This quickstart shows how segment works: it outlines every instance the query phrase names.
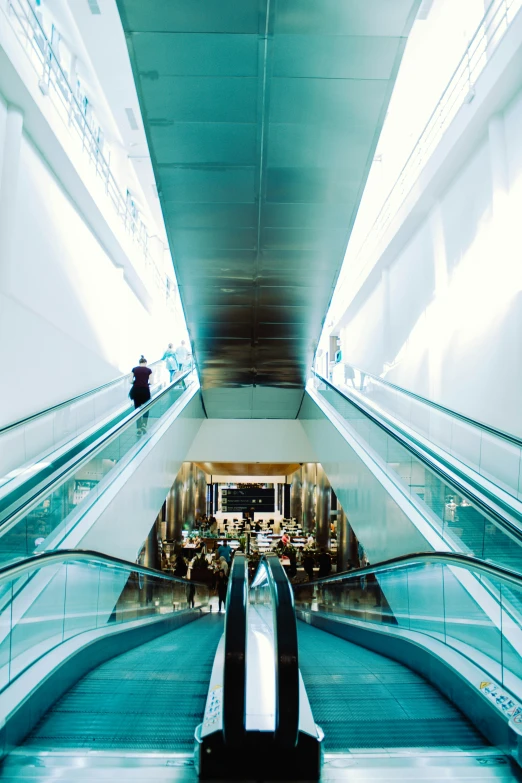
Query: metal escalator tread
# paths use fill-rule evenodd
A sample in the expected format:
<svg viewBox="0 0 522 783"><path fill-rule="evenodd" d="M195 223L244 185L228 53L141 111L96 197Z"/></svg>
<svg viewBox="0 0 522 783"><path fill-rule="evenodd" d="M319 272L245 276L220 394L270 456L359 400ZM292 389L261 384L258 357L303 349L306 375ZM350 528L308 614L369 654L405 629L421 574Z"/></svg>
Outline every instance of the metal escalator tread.
<svg viewBox="0 0 522 783"><path fill-rule="evenodd" d="M25 741L24 745L36 749L56 750L71 748L84 748L104 750L124 749L193 752L195 727L202 719L215 652L223 629L222 616L209 615L112 659L93 670L68 691L42 719Z"/></svg>
<svg viewBox="0 0 522 783"><path fill-rule="evenodd" d="M401 664L301 622L298 624L300 667L315 719L325 732L325 751L330 752L347 752L364 749L372 750L414 748L418 752L427 750L468 751L487 746L488 742L462 714L431 685L420 676Z"/></svg>

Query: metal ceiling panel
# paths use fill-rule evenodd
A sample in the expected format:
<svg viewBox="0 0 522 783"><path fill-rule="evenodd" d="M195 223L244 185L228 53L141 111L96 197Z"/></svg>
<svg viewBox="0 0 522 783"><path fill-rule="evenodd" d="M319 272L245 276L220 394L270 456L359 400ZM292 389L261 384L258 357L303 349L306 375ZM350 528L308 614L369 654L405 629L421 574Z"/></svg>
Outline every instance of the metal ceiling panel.
<svg viewBox="0 0 522 783"><path fill-rule="evenodd" d="M117 0L126 36L179 286L209 416L289 417L296 414L309 365L345 251L380 132L406 39L421 0L150 0Z"/></svg>

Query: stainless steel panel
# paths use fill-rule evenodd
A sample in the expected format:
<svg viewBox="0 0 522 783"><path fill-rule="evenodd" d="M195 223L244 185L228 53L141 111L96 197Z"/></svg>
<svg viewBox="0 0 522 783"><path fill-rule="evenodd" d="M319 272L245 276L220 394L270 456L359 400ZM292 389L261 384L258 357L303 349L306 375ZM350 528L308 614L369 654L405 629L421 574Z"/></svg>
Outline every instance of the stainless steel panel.
<svg viewBox="0 0 522 783"><path fill-rule="evenodd" d="M375 149L404 45L420 0L245 0L239 4L233 0L179 0L167 3L157 0L117 0L127 39L159 193L203 391L219 386L274 386L302 388L340 266Z"/></svg>

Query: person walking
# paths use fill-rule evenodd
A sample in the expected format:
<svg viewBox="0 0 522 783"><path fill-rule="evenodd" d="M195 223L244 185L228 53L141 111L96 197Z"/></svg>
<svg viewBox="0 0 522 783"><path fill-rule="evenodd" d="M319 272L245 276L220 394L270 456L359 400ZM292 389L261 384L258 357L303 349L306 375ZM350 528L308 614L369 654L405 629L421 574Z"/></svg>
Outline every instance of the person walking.
<svg viewBox="0 0 522 783"><path fill-rule="evenodd" d="M221 612L221 607L223 603L224 610L226 606L227 582L227 577L222 569L218 572L217 581L217 587L219 607L218 611Z"/></svg>
<svg viewBox="0 0 522 783"><path fill-rule="evenodd" d="M147 359L142 355L137 366L132 369L133 380L129 395L134 404L134 408L137 409L150 400L151 396L149 382L152 371L147 365ZM137 421L137 434L141 435L146 432L149 414L147 410Z"/></svg>
<svg viewBox="0 0 522 783"><path fill-rule="evenodd" d="M175 353L176 358L178 366L178 371L182 371L186 363L189 353L184 340L182 340L180 345L176 348Z"/></svg>
<svg viewBox="0 0 522 783"><path fill-rule="evenodd" d="M169 343L167 350L163 353L162 359L165 363L166 368L169 373L169 379L171 383L175 374L178 370L178 365L176 353L173 348L173 344Z"/></svg>

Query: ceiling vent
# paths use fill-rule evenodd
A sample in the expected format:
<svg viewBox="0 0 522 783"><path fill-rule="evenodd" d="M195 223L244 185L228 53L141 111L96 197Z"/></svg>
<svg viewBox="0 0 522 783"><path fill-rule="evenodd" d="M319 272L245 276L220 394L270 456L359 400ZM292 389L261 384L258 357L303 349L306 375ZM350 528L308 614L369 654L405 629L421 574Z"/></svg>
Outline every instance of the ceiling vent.
<svg viewBox="0 0 522 783"><path fill-rule="evenodd" d="M135 130L139 130L139 127L137 122L136 117L132 108L126 108L125 111L127 115L129 124L132 130L137 131Z"/></svg>
<svg viewBox="0 0 522 783"><path fill-rule="evenodd" d="M87 0L91 13L95 15L100 15L101 11L98 3L97 0Z"/></svg>

